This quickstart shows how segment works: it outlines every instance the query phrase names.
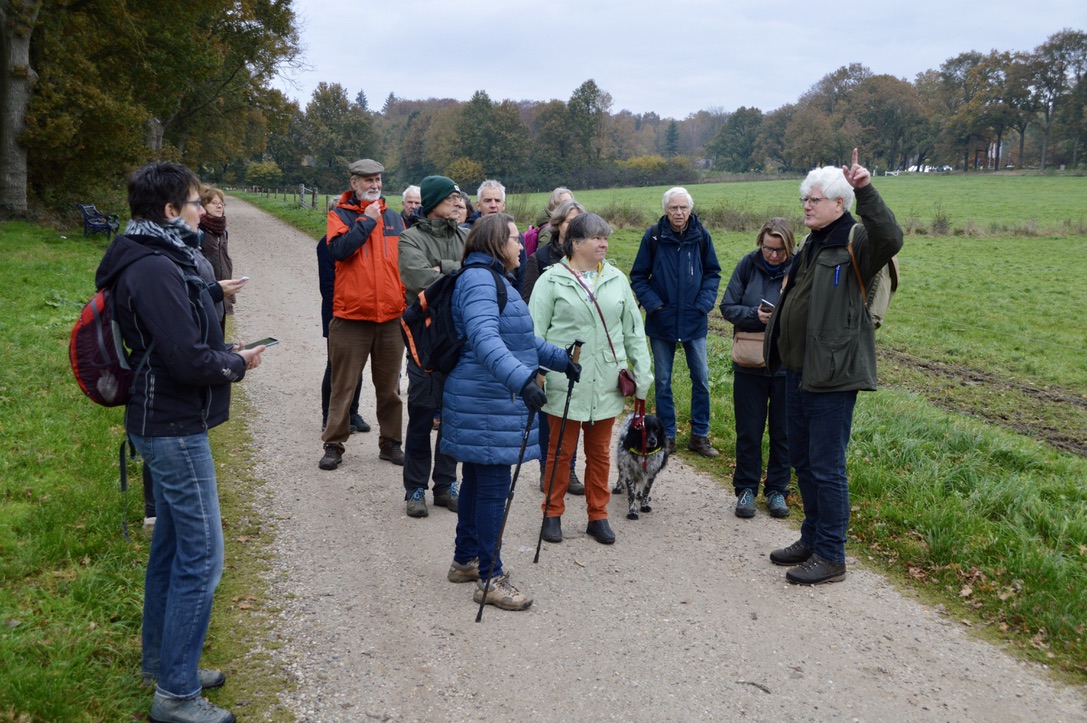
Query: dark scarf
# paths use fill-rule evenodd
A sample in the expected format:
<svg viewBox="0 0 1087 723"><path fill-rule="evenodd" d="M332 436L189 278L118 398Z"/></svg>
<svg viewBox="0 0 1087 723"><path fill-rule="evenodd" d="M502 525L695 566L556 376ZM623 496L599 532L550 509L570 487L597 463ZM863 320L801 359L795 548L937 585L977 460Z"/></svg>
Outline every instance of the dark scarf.
<svg viewBox="0 0 1087 723"><path fill-rule="evenodd" d="M818 230L812 231L804 246L804 253L805 263L809 263L818 249L825 244L845 246L848 242L848 233L857 222L847 210L843 215L823 228Z"/></svg>
<svg viewBox="0 0 1087 723"><path fill-rule="evenodd" d="M214 217L206 213L199 223L199 228L205 231L213 234L217 236L222 236L226 230L226 217L224 211L224 215L220 217Z"/></svg>

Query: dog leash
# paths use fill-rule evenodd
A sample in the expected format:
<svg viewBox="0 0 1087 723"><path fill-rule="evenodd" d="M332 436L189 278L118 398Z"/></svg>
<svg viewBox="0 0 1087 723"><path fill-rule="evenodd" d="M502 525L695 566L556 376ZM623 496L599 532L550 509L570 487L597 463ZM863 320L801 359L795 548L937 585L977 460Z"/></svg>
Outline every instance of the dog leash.
<svg viewBox="0 0 1087 723"><path fill-rule="evenodd" d="M634 429L641 430L641 454L643 458L642 462L643 472L647 469L648 452L647 447L647 432L645 422L645 400L636 398L634 414L632 425Z"/></svg>

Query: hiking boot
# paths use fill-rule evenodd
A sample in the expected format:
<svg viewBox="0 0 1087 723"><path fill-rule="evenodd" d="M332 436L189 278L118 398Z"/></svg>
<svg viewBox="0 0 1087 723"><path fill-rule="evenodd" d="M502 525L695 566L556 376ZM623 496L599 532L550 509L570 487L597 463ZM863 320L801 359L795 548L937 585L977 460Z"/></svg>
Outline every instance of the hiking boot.
<svg viewBox="0 0 1087 723"><path fill-rule="evenodd" d="M475 558L467 563L463 564L453 561L447 575L448 582L459 583L473 582L480 579L478 558Z"/></svg>
<svg viewBox="0 0 1087 723"><path fill-rule="evenodd" d="M616 538L606 518L605 519L595 520L589 522L586 530L586 534L592 537L601 544L609 545L614 543Z"/></svg>
<svg viewBox="0 0 1087 723"><path fill-rule="evenodd" d="M740 490L735 509L735 516L742 518L750 518L754 517L756 513L755 500L755 494L753 490L747 488Z"/></svg>
<svg viewBox="0 0 1087 723"><path fill-rule="evenodd" d="M675 452L677 448L676 441L674 437L668 437L666 440L666 446L668 454L671 454Z"/></svg>
<svg viewBox="0 0 1087 723"><path fill-rule="evenodd" d="M324 448L324 454L319 463L319 468L323 470L334 470L342 463L342 451L337 447L333 445L326 445Z"/></svg>
<svg viewBox="0 0 1087 723"><path fill-rule="evenodd" d="M561 543L563 540L563 535L561 529L561 517L545 517L543 522L542 531L542 539L550 543Z"/></svg>
<svg viewBox="0 0 1087 723"><path fill-rule="evenodd" d="M198 668L198 680L203 691L219 688L226 684L226 675L217 670L210 669ZM156 681L155 675L144 673L141 685L146 687L150 687L154 685Z"/></svg>
<svg viewBox="0 0 1087 723"><path fill-rule="evenodd" d="M458 487L454 484L447 490L443 492L436 492L434 495L434 506L445 507L453 512L458 512L459 494Z"/></svg>
<svg viewBox="0 0 1087 723"><path fill-rule="evenodd" d="M387 461L399 466L404 466L404 454L399 444L389 444L380 448L379 459Z"/></svg>
<svg viewBox="0 0 1087 723"><path fill-rule="evenodd" d="M720 454L712 445L708 437L702 436L692 435L689 440L687 447L690 450L696 452L705 457L715 457Z"/></svg>
<svg viewBox="0 0 1087 723"><path fill-rule="evenodd" d="M779 492L774 491L766 494L770 516L777 518L789 517L790 511L786 503L785 495Z"/></svg>
<svg viewBox="0 0 1087 723"><path fill-rule="evenodd" d="M509 582L508 572L491 579L486 598L486 603L505 610L519 611L529 608L534 600L519 591ZM483 592L485 581L481 579L476 582L476 589L473 594L473 601L478 604L483 601Z"/></svg>
<svg viewBox="0 0 1087 723"><path fill-rule="evenodd" d="M578 477L576 471L572 469L570 473L570 478L568 488L568 494L578 496L583 496L585 493L585 489L584 485Z"/></svg>
<svg viewBox="0 0 1087 723"><path fill-rule="evenodd" d="M350 416L350 433L365 433L371 431L371 425L364 420L359 413L352 413Z"/></svg>
<svg viewBox="0 0 1087 723"><path fill-rule="evenodd" d="M787 572L786 577L787 581L794 584L813 585L843 581L846 576L846 563L833 563L813 554L808 560Z"/></svg>
<svg viewBox="0 0 1087 723"><path fill-rule="evenodd" d="M217 707L202 697L198 696L187 699L169 698L156 692L151 709L150 720L156 723L235 723L236 719L234 715L225 709Z"/></svg>
<svg viewBox="0 0 1087 723"><path fill-rule="evenodd" d="M798 565L805 562L813 556L813 551L802 542L802 540L798 540L787 547L773 550L770 554L770 561L777 565L786 566Z"/></svg>
<svg viewBox="0 0 1087 723"><path fill-rule="evenodd" d="M416 488L408 498L406 502L406 513L409 517L418 518L427 517L429 515L425 498L425 488Z"/></svg>

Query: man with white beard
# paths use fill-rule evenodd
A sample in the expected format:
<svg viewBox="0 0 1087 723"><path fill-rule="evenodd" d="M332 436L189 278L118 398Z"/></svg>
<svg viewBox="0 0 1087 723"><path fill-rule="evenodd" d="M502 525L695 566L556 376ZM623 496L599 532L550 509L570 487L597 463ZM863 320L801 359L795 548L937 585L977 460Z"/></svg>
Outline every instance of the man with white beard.
<svg viewBox="0 0 1087 723"><path fill-rule="evenodd" d="M319 463L320 470L335 470L342 461L344 442L349 438L349 413L354 391L369 358L372 362L371 375L376 393L380 459L402 466L405 460L402 445L403 406L398 387L404 348L400 330L400 319L405 309L405 290L400 278L398 256L399 235L404 229L399 213L387 208L381 193L383 165L371 159L363 159L349 165L351 187L328 214L326 240L330 253L336 264L332 319L329 326L328 351L332 367L332 384L327 425L323 434L324 454Z"/></svg>

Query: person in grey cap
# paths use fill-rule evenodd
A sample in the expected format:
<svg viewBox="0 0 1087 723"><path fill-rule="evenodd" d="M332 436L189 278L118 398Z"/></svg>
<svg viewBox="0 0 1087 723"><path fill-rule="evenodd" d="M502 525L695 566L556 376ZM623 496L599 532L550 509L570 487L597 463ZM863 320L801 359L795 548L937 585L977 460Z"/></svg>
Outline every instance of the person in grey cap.
<svg viewBox="0 0 1087 723"><path fill-rule="evenodd" d="M334 470L341 464L344 445L350 434L350 407L356 386L368 360L372 360L371 375L376 394L379 431L379 458L398 465L404 465L404 454L401 448L403 407L399 392L399 376L404 350L400 329L400 318L405 310L405 298L398 267L398 242L403 226L399 213L387 208L381 194L383 165L371 159L363 159L349 165L351 189L344 192L336 206L328 213L326 242L336 265L333 294L333 317L329 325L328 352L332 367L332 384L327 423L323 434L324 454L319 463L319 469Z"/></svg>
<svg viewBox="0 0 1087 723"><path fill-rule="evenodd" d="M421 215L414 225L399 237L399 267L408 302L413 302L421 291L442 276L459 271L467 231L457 224L463 202L459 188L451 179L443 176L428 176L421 181ZM431 435L434 417L441 405L444 381L441 375L424 372L408 354L407 364L408 382L408 421L404 447L406 455L403 476L407 514L412 517L426 517L428 513L425 496L429 478L433 472L434 504L457 512L459 495L456 484L456 461L452 457L439 453L443 431L439 425L432 461Z"/></svg>

